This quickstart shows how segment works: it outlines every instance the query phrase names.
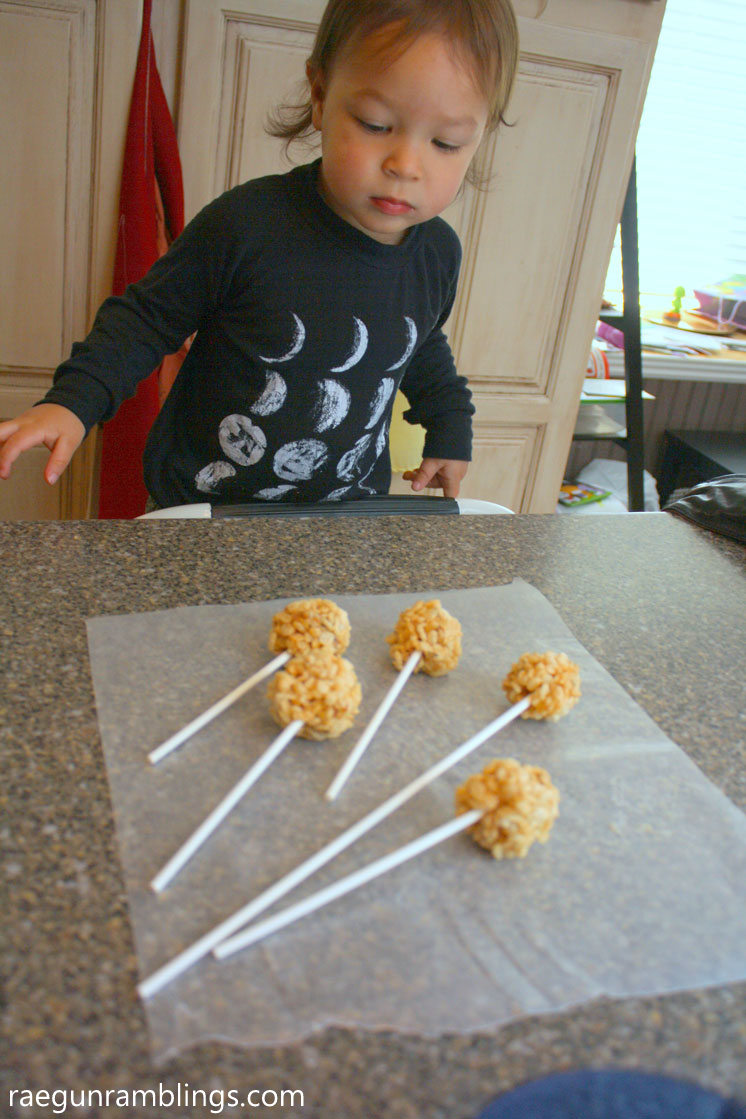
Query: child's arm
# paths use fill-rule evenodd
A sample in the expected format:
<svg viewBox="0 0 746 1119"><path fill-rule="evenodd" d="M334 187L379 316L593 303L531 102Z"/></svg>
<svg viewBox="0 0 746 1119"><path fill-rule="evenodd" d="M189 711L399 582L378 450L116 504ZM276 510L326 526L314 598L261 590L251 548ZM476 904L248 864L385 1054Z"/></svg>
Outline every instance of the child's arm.
<svg viewBox="0 0 746 1119"><path fill-rule="evenodd" d="M411 481L413 490L418 491L426 487L442 488L445 497L456 498L459 492L460 484L468 469L469 463L461 460L432 458L423 458L422 462L417 470L405 471L402 475L402 479Z"/></svg>
<svg viewBox="0 0 746 1119"><path fill-rule="evenodd" d="M44 473L46 479L49 484L55 483L68 464L73 454L85 436L85 427L74 413L61 405L49 403L36 406L13 419L0 424L0 478L6 479L10 476L12 465L21 453L35 446L44 445L51 451Z"/></svg>
<svg viewBox="0 0 746 1119"><path fill-rule="evenodd" d="M441 302L441 311L429 334L422 336L399 386L409 403L409 409L402 415L406 422L423 426L426 432L422 462L417 470L404 472L403 478L412 482L412 489L417 491L429 486L442 488L445 496L456 498L471 459L473 402L466 378L458 374L444 327L454 305L461 251L456 234L444 223L436 223L431 229L442 273L435 270L429 273L432 289L427 298Z"/></svg>
<svg viewBox="0 0 746 1119"><path fill-rule="evenodd" d="M122 295L104 300L86 340L73 344L71 357L59 366L44 401L10 421L0 424L0 478L8 478L18 455L35 446L44 445L51 451L44 476L49 483L55 482L92 426L113 416L124 399L133 396L140 381L152 373L167 353L175 352L214 309L223 278L225 259L229 258L233 243L229 235L220 239L222 204L220 199L203 209L140 282L130 285Z"/></svg>
<svg viewBox="0 0 746 1119"><path fill-rule="evenodd" d="M417 470L404 472L401 477L412 482L412 489L417 491L429 486L443 489L444 496L456 498L461 482L466 474L471 456L473 406L466 379L458 375L448 343L441 329L436 329L420 348L402 381L401 388L411 407L403 415L407 422L418 423L425 427L426 435L422 462Z"/></svg>

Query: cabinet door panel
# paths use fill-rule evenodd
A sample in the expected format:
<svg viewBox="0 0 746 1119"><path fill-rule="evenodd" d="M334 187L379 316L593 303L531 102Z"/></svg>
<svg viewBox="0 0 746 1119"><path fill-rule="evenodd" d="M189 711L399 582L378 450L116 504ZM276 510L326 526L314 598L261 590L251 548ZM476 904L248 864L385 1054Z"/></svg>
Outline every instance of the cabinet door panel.
<svg viewBox="0 0 746 1119"><path fill-rule="evenodd" d="M65 270L65 220L67 151L70 140L68 104L70 57L70 19L51 18L48 9L1 5L0 10L0 101L5 109L0 116L0 150L10 155L3 158L3 185L0 209L0 242L3 246L3 267L0 271L0 362L6 366L54 367L60 359L63 339ZM29 317L33 313L34 329L29 329Z"/></svg>
<svg viewBox="0 0 746 1119"><path fill-rule="evenodd" d="M96 4L94 0L0 1L0 146L3 153L0 198L0 240L4 262L0 274L0 411L5 419L34 404L43 395L56 365L68 355L73 340L84 335L87 325L92 166ZM12 480L2 486L0 517L46 519L68 515L73 508L69 480L52 490L41 477L48 451L31 451L15 464ZM71 470L82 493L88 480L78 473L80 455Z"/></svg>
<svg viewBox="0 0 746 1119"><path fill-rule="evenodd" d="M225 65L223 70L216 169L216 193L250 179L275 172L283 167L280 157L281 145L266 133L264 127L267 116L281 98L292 96L312 47L313 33L279 21L268 25L250 17L240 18L234 16L225 23Z"/></svg>
<svg viewBox="0 0 746 1119"><path fill-rule="evenodd" d="M461 291L465 304L456 341L460 366L473 382L487 381L498 392L546 392L549 384L554 347L584 215L584 206L607 84L599 75L590 75L588 81L579 81L571 69L555 75L549 67L532 65L521 73L510 111L514 126L501 132L492 146L491 169L495 179L490 191L480 197L475 219L479 221L479 237L467 240L470 250L465 258Z"/></svg>

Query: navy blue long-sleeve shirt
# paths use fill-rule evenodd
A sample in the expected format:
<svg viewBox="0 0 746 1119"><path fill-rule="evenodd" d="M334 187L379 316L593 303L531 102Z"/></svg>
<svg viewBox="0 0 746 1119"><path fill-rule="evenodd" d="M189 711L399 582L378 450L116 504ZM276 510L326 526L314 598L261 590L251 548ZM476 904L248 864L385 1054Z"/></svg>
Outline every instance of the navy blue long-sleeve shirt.
<svg viewBox="0 0 746 1119"><path fill-rule="evenodd" d="M454 301L461 251L456 234L440 217L413 227L400 245L382 244L337 217L317 191L319 160L286 173L250 181L221 195L199 213L144 279L104 302L85 341L74 346L70 359L59 367L45 401L64 405L79 417L87 429L109 418L167 353L176 352L187 337L198 332L149 436L143 460L147 488L160 506L211 500L215 504L256 500L299 501L339 500L388 492L391 477L388 434L395 391L400 387L411 405L405 418L426 428L425 456L469 460L471 453L471 397L465 378L458 376L443 328Z"/></svg>

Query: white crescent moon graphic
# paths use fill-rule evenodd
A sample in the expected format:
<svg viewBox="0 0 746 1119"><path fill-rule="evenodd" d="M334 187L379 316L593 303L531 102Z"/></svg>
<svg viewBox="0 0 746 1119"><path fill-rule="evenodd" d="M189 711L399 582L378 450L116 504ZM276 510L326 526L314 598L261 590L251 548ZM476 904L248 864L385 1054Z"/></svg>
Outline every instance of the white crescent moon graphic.
<svg viewBox="0 0 746 1119"><path fill-rule="evenodd" d="M283 445L275 454L273 462L273 467L277 476L287 481L309 480L313 475L324 463L328 455L328 448L322 441L310 439L303 439Z"/></svg>
<svg viewBox="0 0 746 1119"><path fill-rule="evenodd" d="M196 475L194 480L196 488L201 492L210 494L218 492L220 484L224 479L235 476L237 470L231 464L221 461L215 461L202 468Z"/></svg>
<svg viewBox="0 0 746 1119"><path fill-rule="evenodd" d="M343 364L333 368L329 371L337 373L346 372L360 361L365 353L368 345L368 333L367 328L363 322L355 316L353 316L354 326L354 333L353 346L350 354Z"/></svg>
<svg viewBox="0 0 746 1119"><path fill-rule="evenodd" d="M383 424L376 439L376 458L380 457L386 447L387 437L387 428L386 424Z"/></svg>
<svg viewBox="0 0 746 1119"><path fill-rule="evenodd" d="M348 493L351 488L350 486L345 486L334 490L321 500L327 502L333 502L340 501L345 494Z"/></svg>
<svg viewBox="0 0 746 1119"><path fill-rule="evenodd" d="M360 460L367 450L372 438L372 434L368 434L362 436L349 451L344 454L339 461L337 468L337 475L340 480L347 481L353 481L356 473L358 472L358 465Z"/></svg>
<svg viewBox="0 0 746 1119"><path fill-rule="evenodd" d="M266 449L266 438L261 429L254 425L248 417L238 414L233 414L224 418L220 423L218 435L220 446L226 456L236 463L243 466L249 466L260 460Z"/></svg>
<svg viewBox="0 0 746 1119"><path fill-rule="evenodd" d="M338 381L331 379L324 379L318 385L318 398L314 410L315 431L319 433L337 427L343 421L349 410L351 399L350 391Z"/></svg>
<svg viewBox="0 0 746 1119"><path fill-rule="evenodd" d="M387 369L386 372L394 371L402 366L410 357L415 347L417 340L417 328L412 318L408 316L404 316L405 325L406 324L408 339L406 348L401 358Z"/></svg>
<svg viewBox="0 0 746 1119"><path fill-rule="evenodd" d="M371 414L369 419L365 426L367 430L375 426L381 417L393 393L395 386L395 381L391 378L383 378L378 387L371 405Z"/></svg>
<svg viewBox="0 0 746 1119"><path fill-rule="evenodd" d="M260 359L268 364L275 364L291 360L294 357L299 353L305 341L306 331L303 323L297 314L293 313L294 322L294 334L290 349L285 353L280 356L272 357L260 355Z"/></svg>
<svg viewBox="0 0 746 1119"><path fill-rule="evenodd" d="M250 409L255 415L264 416L274 413L284 404L287 394L287 386L283 377L275 371L267 371L265 388Z"/></svg>
<svg viewBox="0 0 746 1119"><path fill-rule="evenodd" d="M253 497L269 501L278 500L290 492L295 490L296 487L288 484L264 489L256 492Z"/></svg>

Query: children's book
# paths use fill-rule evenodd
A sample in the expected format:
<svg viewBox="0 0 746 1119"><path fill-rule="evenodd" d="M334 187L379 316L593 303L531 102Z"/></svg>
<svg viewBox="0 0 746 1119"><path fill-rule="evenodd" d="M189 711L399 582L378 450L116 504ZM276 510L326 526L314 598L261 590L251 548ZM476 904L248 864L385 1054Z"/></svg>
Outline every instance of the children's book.
<svg viewBox="0 0 746 1119"><path fill-rule="evenodd" d="M611 491L604 490L600 487L585 483L564 481L561 487L558 499L560 504L567 506L576 506L601 501L610 496Z"/></svg>

